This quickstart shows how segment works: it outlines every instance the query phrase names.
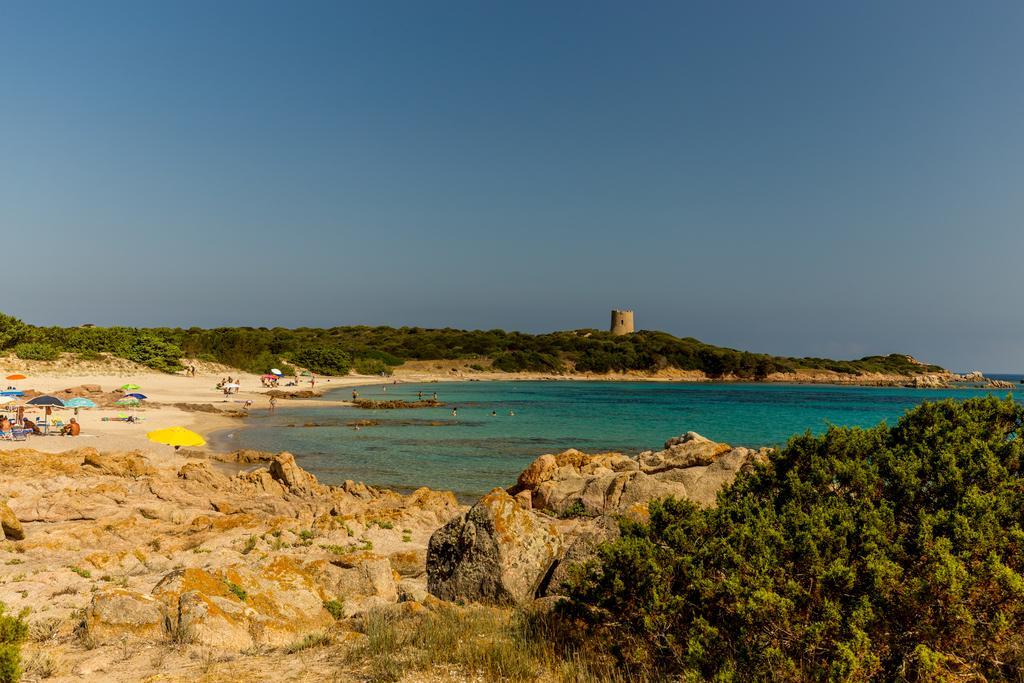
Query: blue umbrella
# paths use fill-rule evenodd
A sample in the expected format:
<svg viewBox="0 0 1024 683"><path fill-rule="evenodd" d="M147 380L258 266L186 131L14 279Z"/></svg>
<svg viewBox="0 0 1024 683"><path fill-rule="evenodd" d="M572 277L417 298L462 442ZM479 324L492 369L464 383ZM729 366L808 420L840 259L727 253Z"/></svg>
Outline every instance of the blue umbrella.
<svg viewBox="0 0 1024 683"><path fill-rule="evenodd" d="M89 399L80 397L75 397L65 402L64 406L68 408L94 408L98 405L93 401Z"/></svg>
<svg viewBox="0 0 1024 683"><path fill-rule="evenodd" d="M124 396L136 398L140 400L144 400L148 397L140 393L129 393Z"/></svg>

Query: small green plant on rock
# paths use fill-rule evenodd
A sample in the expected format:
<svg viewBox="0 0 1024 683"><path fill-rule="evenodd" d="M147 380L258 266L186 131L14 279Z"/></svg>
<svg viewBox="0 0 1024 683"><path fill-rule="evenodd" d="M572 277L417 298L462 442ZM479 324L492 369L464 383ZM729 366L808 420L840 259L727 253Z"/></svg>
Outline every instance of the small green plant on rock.
<svg viewBox="0 0 1024 683"><path fill-rule="evenodd" d="M248 596L246 590L239 585L224 578L224 582L230 592L236 596L241 601L246 601Z"/></svg>
<svg viewBox="0 0 1024 683"><path fill-rule="evenodd" d="M344 604L342 600L333 599L332 600L324 601L323 606L331 615L336 620L341 620L344 616Z"/></svg>

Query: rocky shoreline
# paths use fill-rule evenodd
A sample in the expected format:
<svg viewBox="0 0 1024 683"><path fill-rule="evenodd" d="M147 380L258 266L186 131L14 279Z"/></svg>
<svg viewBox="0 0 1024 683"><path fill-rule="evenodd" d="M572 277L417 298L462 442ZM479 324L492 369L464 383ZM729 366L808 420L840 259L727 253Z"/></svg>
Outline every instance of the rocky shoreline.
<svg viewBox="0 0 1024 683"><path fill-rule="evenodd" d="M614 536L619 515L644 518L648 500L673 494L707 506L738 471L766 458L768 451L733 448L690 434L668 441L663 450L632 457L616 453L588 454L573 450L538 457L509 489L495 489L467 510L451 493L420 489L407 496L353 482L328 487L300 468L290 454L185 452L163 461L146 452L105 453L86 448L55 454L22 449L0 453L0 483L7 502L0 506L6 538L0 547L0 599L13 611L29 608L34 640L25 647L27 661L70 679L135 680L195 660L198 652L244 668L258 661L261 675L292 673L303 658L287 654L296 642L323 636L340 648L366 641L359 624L370 612L434 610L466 603L521 605L557 595L570 566L585 559L601 540ZM229 477L220 467L247 467Z"/></svg>

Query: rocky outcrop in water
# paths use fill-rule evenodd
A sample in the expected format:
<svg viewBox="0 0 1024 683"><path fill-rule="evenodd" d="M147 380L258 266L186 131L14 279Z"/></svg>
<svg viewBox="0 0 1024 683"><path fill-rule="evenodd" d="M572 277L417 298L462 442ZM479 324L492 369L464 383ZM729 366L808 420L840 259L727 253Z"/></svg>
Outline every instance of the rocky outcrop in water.
<svg viewBox="0 0 1024 683"><path fill-rule="evenodd" d="M592 557L599 543L617 534L616 517L626 515L644 519L648 502L657 498L674 497L690 500L700 505L714 505L718 490L732 482L740 471L767 460L769 449L754 450L717 443L691 432L667 441L663 450L643 452L634 458L620 453L587 454L576 450L540 456L523 471L509 492L494 491L432 536L427 555L428 589L442 599L499 603L521 603L556 592L573 565Z"/></svg>

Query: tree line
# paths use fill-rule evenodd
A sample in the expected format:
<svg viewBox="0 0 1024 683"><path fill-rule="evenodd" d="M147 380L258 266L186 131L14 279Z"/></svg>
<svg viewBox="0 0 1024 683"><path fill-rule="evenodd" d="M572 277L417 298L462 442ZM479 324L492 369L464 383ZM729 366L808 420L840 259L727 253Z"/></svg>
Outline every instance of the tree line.
<svg viewBox="0 0 1024 683"><path fill-rule="evenodd" d="M198 328L64 327L33 326L11 316L0 314L0 348L28 359L49 360L63 353L76 353L87 359L106 352L168 373L179 369L182 357L217 362L251 372L261 372L290 363L323 374L346 374L351 368L365 374L390 373L391 369L407 360L489 360L495 369L507 372L569 373L654 372L668 368L702 371L712 378L762 379L772 373L808 369L825 370L854 375L870 372L911 375L926 371L942 371L938 366L920 366L904 355L872 356L852 361L771 356L710 345L689 337L679 338L663 332L643 331L618 337L599 330L577 330L535 335L499 330L462 330L447 328L345 326L328 328L280 328L250 327Z"/></svg>

